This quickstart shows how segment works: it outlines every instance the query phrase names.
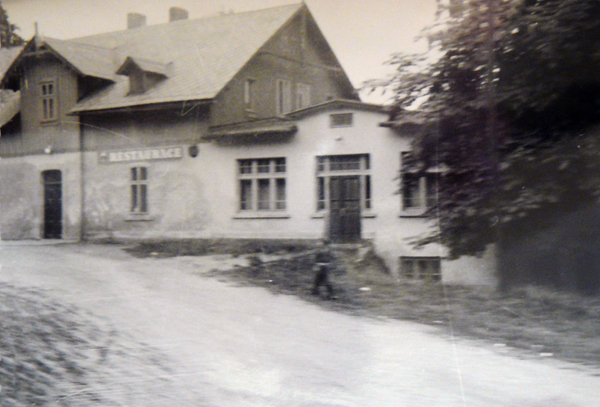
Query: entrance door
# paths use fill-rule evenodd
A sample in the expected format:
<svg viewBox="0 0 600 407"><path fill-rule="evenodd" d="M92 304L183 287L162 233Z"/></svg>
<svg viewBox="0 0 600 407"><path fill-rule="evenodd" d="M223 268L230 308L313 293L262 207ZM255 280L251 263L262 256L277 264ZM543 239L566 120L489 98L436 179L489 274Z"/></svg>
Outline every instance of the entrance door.
<svg viewBox="0 0 600 407"><path fill-rule="evenodd" d="M57 170L49 170L43 172L44 192L44 239L60 239L62 236L62 178L61 171Z"/></svg>
<svg viewBox="0 0 600 407"><path fill-rule="evenodd" d="M361 233L360 194L360 180L359 176L336 176L330 178L330 203L329 236L333 242L354 242L360 240Z"/></svg>

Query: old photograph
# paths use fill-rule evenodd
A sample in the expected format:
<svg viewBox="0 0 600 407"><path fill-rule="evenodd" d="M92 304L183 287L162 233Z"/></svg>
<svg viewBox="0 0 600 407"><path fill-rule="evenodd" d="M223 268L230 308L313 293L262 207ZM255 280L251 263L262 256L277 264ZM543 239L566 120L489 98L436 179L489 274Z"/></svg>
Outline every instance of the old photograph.
<svg viewBox="0 0 600 407"><path fill-rule="evenodd" d="M0 0L0 407L42 406L379 407L593 407L600 398L600 2L594 0L107 0Z"/></svg>

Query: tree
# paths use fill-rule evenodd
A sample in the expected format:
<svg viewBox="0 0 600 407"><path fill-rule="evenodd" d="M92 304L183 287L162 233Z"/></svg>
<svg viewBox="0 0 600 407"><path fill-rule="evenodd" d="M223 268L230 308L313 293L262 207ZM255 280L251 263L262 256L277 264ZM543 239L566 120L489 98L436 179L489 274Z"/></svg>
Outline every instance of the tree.
<svg viewBox="0 0 600 407"><path fill-rule="evenodd" d="M2 6L0 1L0 48L18 46L22 45L24 41L20 36L15 33L18 31L18 27L15 25L10 23L8 17L7 13Z"/></svg>
<svg viewBox="0 0 600 407"><path fill-rule="evenodd" d="M395 94L392 121L410 112L415 103L422 102L418 110L429 124L414 144L423 171L434 165L447 169L439 183L438 202L428 213L438 221L437 229L417 244L439 241L448 247L452 258L482 253L491 242L500 245L499 272L504 283L514 278L502 265L502 249L531 231L543 228L553 216L594 200L598 194L600 150L589 129L600 122L600 58L600 2L592 0L452 0L438 3L438 23L426 31L432 50L440 56L433 62L427 64L428 56L396 54L390 62L397 66L396 74L388 80L370 83L370 86L384 85L390 87Z"/></svg>

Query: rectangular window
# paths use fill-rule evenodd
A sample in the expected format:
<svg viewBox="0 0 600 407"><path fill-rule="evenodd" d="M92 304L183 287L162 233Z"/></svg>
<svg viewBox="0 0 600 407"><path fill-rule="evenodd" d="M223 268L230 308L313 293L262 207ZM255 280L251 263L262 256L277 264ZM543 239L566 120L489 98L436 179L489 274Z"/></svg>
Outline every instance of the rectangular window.
<svg viewBox="0 0 600 407"><path fill-rule="evenodd" d="M400 257L400 274L409 279L413 279L435 281L441 281L442 277L441 272L441 261L439 257Z"/></svg>
<svg viewBox="0 0 600 407"><path fill-rule="evenodd" d="M332 113L334 114L330 114L330 127L348 127L353 125L353 113Z"/></svg>
<svg viewBox="0 0 600 407"><path fill-rule="evenodd" d="M264 158L262 159L246 159L238 160L238 171L239 193L240 200L239 211L249 211L253 210L262 211L280 211L286 209L286 158Z"/></svg>
<svg viewBox="0 0 600 407"><path fill-rule="evenodd" d="M254 107L255 100L254 102L255 97L254 95L255 91L254 86L255 88L255 80L253 79L247 79L244 84L244 100L245 108L249 110L254 110L255 106Z"/></svg>
<svg viewBox="0 0 600 407"><path fill-rule="evenodd" d="M296 89L296 109L302 109L310 106L311 100L311 86L306 84L298 83Z"/></svg>
<svg viewBox="0 0 600 407"><path fill-rule="evenodd" d="M133 167L131 170L131 213L144 214L148 212L148 171L146 167Z"/></svg>
<svg viewBox="0 0 600 407"><path fill-rule="evenodd" d="M368 154L357 154L355 155L347 155L321 156L317 157L316 170L317 191L316 192L317 198L316 211L322 211L328 209L330 177L334 176L350 176L354 175L359 176L360 184L360 200L362 209L372 209L372 182L370 174L370 159Z"/></svg>
<svg viewBox="0 0 600 407"><path fill-rule="evenodd" d="M57 116L56 93L56 88L54 82L48 82L40 84L41 100L42 116L42 120L46 121L55 120Z"/></svg>
<svg viewBox="0 0 600 407"><path fill-rule="evenodd" d="M433 169L426 172L420 172L413 156L411 152L401 152L401 184L402 208L404 211L417 210L424 210L432 207L436 204L437 200L439 176L439 171Z"/></svg>
<svg viewBox="0 0 600 407"><path fill-rule="evenodd" d="M291 112L292 108L292 86L290 81L279 79L275 81L276 87L276 115L282 115Z"/></svg>
<svg viewBox="0 0 600 407"><path fill-rule="evenodd" d="M252 180L240 180L240 210L252 210Z"/></svg>
<svg viewBox="0 0 600 407"><path fill-rule="evenodd" d="M277 210L286 210L286 182L285 178L276 178L276 186L275 209Z"/></svg>
<svg viewBox="0 0 600 407"><path fill-rule="evenodd" d="M325 209L326 207L326 203L325 199L326 195L325 186L325 177L317 177L317 211L321 211Z"/></svg>

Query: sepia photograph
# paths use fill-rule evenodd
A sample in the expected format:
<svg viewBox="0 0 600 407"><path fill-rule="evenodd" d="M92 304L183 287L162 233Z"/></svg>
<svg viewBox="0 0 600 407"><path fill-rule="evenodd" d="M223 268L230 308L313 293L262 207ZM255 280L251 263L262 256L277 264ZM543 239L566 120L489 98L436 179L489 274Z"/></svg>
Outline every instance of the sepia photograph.
<svg viewBox="0 0 600 407"><path fill-rule="evenodd" d="M0 0L0 407L238 407L592 407L600 404L600 1L589 0Z"/></svg>

